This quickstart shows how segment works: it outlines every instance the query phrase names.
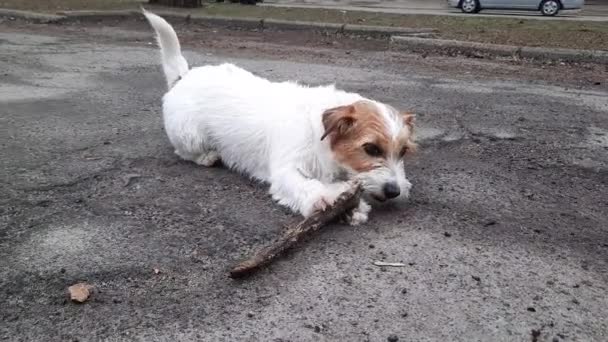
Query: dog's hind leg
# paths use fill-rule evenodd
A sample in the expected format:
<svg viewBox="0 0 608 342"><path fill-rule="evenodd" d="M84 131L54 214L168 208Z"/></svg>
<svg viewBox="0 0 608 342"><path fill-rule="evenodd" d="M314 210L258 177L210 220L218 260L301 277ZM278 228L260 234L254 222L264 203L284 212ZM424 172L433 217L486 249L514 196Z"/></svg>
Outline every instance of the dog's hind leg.
<svg viewBox="0 0 608 342"><path fill-rule="evenodd" d="M189 152L184 152L176 148L175 152L178 156L185 160L191 161L197 164L202 166L209 167L213 166L220 160L220 156L218 152L214 150L210 150L202 152L195 153Z"/></svg>
<svg viewBox="0 0 608 342"><path fill-rule="evenodd" d="M171 142L175 149L175 153L180 157L185 160L191 161L199 165L210 167L216 164L220 159L220 155L208 138L196 125L185 125L180 122L169 121L165 124Z"/></svg>
<svg viewBox="0 0 608 342"><path fill-rule="evenodd" d="M210 167L214 165L220 160L220 156L217 151L213 150L209 150L209 151L204 152L194 159L193 160L196 164L208 167Z"/></svg>

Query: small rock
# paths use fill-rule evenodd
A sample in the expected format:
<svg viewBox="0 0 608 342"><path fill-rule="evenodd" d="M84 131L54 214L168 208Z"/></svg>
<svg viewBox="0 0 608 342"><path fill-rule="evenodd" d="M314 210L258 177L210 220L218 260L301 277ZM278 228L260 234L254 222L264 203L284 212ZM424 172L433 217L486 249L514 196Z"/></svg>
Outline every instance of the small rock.
<svg viewBox="0 0 608 342"><path fill-rule="evenodd" d="M536 312L535 308L533 307L529 307L528 306L527 311L532 312Z"/></svg>
<svg viewBox="0 0 608 342"><path fill-rule="evenodd" d="M493 225L497 224L497 221L495 220L489 220L484 223L484 227L492 226Z"/></svg>
<svg viewBox="0 0 608 342"><path fill-rule="evenodd" d="M318 326L314 326L314 331L315 333L319 333L321 332L321 328Z"/></svg>
<svg viewBox="0 0 608 342"><path fill-rule="evenodd" d="M248 312L247 315L248 318L253 318L254 317L254 313L252 312Z"/></svg>
<svg viewBox="0 0 608 342"><path fill-rule="evenodd" d="M478 282L482 281L480 280L482 279L478 276L472 275L471 278Z"/></svg>
<svg viewBox="0 0 608 342"><path fill-rule="evenodd" d="M394 335L390 335L387 339L388 342L398 342L399 340L398 336Z"/></svg>
<svg viewBox="0 0 608 342"><path fill-rule="evenodd" d="M371 249L375 248L375 245L371 244L370 243L368 247Z"/></svg>
<svg viewBox="0 0 608 342"><path fill-rule="evenodd" d="M160 274L161 272L158 268L154 268L153 270L154 274Z"/></svg>
<svg viewBox="0 0 608 342"><path fill-rule="evenodd" d="M404 287L401 291L402 294L407 294L408 292L409 291L405 288Z"/></svg>
<svg viewBox="0 0 608 342"><path fill-rule="evenodd" d="M80 283L70 286L68 289L70 295L70 299L75 302L80 303L87 301L91 293L90 292L93 288L93 286L85 283Z"/></svg>
<svg viewBox="0 0 608 342"><path fill-rule="evenodd" d="M447 232L444 232L444 236L447 237L451 237L451 233Z"/></svg>

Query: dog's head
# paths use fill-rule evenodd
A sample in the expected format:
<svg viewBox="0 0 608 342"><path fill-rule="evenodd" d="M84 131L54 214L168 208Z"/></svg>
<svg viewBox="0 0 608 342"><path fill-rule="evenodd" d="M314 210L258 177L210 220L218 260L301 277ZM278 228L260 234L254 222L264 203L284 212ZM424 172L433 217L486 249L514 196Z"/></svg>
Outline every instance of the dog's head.
<svg viewBox="0 0 608 342"><path fill-rule="evenodd" d="M408 196L411 185L405 176L404 165L404 158L416 149L414 141L414 115L407 113L401 113L389 106L371 101L360 101L353 104L329 109L324 112L322 118L324 129L324 133L321 139L329 139L329 144L334 158L352 177L361 181L366 195L381 202L391 199Z"/></svg>

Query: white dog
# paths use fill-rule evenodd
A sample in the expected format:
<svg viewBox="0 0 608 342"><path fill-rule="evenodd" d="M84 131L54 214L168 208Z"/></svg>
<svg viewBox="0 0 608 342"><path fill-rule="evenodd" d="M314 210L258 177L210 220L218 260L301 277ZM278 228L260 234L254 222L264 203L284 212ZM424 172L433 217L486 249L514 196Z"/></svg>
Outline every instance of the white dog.
<svg viewBox="0 0 608 342"><path fill-rule="evenodd" d="M371 206L366 202L408 197L411 184L405 177L403 157L415 148L413 140L413 115L402 113L387 105L350 93L335 89L333 85L318 87L308 87L290 82L273 82L257 76L232 64L206 66L190 69L182 54L178 39L173 27L160 17L144 10L144 14L155 31L161 51L163 68L169 89L163 98L164 125L170 141L179 157L206 166L211 166L220 160L228 167L270 184L270 193L275 200L306 217L332 204L340 193L347 189L349 179L359 179L363 185L365 197L348 217L349 223L355 225L367 221Z"/></svg>

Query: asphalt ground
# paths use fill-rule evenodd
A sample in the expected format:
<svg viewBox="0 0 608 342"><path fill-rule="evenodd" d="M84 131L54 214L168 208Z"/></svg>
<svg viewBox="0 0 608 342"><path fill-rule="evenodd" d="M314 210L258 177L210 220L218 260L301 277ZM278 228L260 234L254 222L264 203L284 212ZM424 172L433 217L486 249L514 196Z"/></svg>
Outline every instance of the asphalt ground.
<svg viewBox="0 0 608 342"><path fill-rule="evenodd" d="M0 128L0 338L9 341L387 341L495 341L605 341L608 330L608 259L608 91L605 66L527 63L520 61L410 55L386 51L386 42L321 36L299 32L254 32L178 28L190 65L231 61L273 80L297 80L311 84L331 83L418 113L420 152L405 165L414 190L407 205L375 208L368 224L358 228L336 225L325 229L264 271L246 280L233 281L226 276L232 265L279 234L283 226L299 219L271 201L265 186L222 168L203 168L176 158L162 129L160 102L165 86L149 28L141 22L54 26L12 22L0 23ZM71 303L66 295L67 287L82 280L94 286L92 297L84 304ZM405 263L405 267L389 268L372 265L375 260Z"/></svg>

